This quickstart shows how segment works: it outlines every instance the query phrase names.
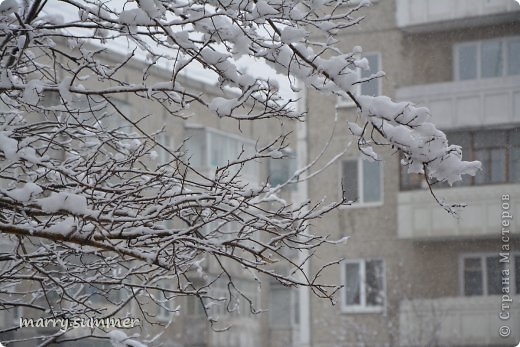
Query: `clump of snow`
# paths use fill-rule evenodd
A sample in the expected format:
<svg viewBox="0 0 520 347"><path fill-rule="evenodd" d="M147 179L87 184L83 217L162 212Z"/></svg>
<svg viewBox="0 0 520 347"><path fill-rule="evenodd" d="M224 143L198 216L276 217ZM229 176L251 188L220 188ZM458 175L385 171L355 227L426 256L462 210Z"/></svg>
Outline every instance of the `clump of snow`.
<svg viewBox="0 0 520 347"><path fill-rule="evenodd" d="M220 117L231 115L233 109L237 107L240 103L237 98L229 99L228 99L220 97L216 97L211 101L209 105L209 109L214 112Z"/></svg>
<svg viewBox="0 0 520 347"><path fill-rule="evenodd" d="M362 155L362 159L372 162L380 160L378 155L373 149L371 146L367 146L360 149Z"/></svg>
<svg viewBox="0 0 520 347"><path fill-rule="evenodd" d="M352 134L359 137L362 136L363 132L363 128L360 127L357 123L353 122L347 122L347 126L349 130L350 130Z"/></svg>
<svg viewBox="0 0 520 347"><path fill-rule="evenodd" d="M52 232L60 234L67 235L74 231L76 225L75 221L73 217L68 217L63 220L53 225L48 228L49 231Z"/></svg>
<svg viewBox="0 0 520 347"><path fill-rule="evenodd" d="M154 0L140 0L139 3L141 7L146 13L150 18L156 18L160 17L164 14L165 10L165 8L158 1Z"/></svg>
<svg viewBox="0 0 520 347"><path fill-rule="evenodd" d="M451 186L454 182L462 180L462 175L467 174L473 176L481 169L481 163L477 161L468 162L462 160L462 152L459 146L449 145L445 134L436 128L434 124L427 122L430 116L429 109L422 107L417 108L413 104L406 102L395 103L390 98L383 96L372 97L368 96L358 96L357 100L361 106L361 113L364 119L373 125L385 139L404 153L406 158L405 164L409 167L408 172L427 174L429 178L434 178L439 181L448 182ZM359 129L349 124L349 127L354 135L359 136ZM375 159L371 150L363 149L364 154ZM427 172L423 171L426 166Z"/></svg>
<svg viewBox="0 0 520 347"><path fill-rule="evenodd" d="M64 210L69 211L73 213L80 214L85 214L88 212L87 207L87 202L86 197L79 195L66 192L62 192L56 193L53 192L49 197L36 200L43 210L43 211L52 213L57 212L60 210Z"/></svg>
<svg viewBox="0 0 520 347"><path fill-rule="evenodd" d="M271 15L275 15L279 12L272 7L265 1L261 0L256 3L255 11L253 13L254 16L262 17Z"/></svg>
<svg viewBox="0 0 520 347"><path fill-rule="evenodd" d="M29 201L33 197L43 192L43 189L38 185L32 182L27 182L23 187L14 189L6 192L8 196L17 201L24 203Z"/></svg>
<svg viewBox="0 0 520 347"><path fill-rule="evenodd" d="M9 137L10 133L8 132L4 131L0 132L0 150L4 152L5 157L9 160L13 160L17 159L17 157L18 141Z"/></svg>
<svg viewBox="0 0 520 347"><path fill-rule="evenodd" d="M0 15L5 16L7 16L18 11L20 7L20 6L17 0L4 0L0 5Z"/></svg>
<svg viewBox="0 0 520 347"><path fill-rule="evenodd" d="M146 345L140 342L133 339L131 339L122 331L118 330L114 330L107 333L110 339L110 341L113 347L147 347Z"/></svg>
<svg viewBox="0 0 520 347"><path fill-rule="evenodd" d="M30 105L37 105L39 101L40 96L38 94L42 92L44 86L43 82L40 80L32 80L27 83L22 96L23 101Z"/></svg>
<svg viewBox="0 0 520 347"><path fill-rule="evenodd" d="M354 63L355 66L364 70L368 70L370 69L368 59L364 57L363 58L355 60Z"/></svg>
<svg viewBox="0 0 520 347"><path fill-rule="evenodd" d="M70 85L72 81L72 77L68 76L64 78L63 79L58 86L60 95L67 103L71 103L73 100L73 96L71 92L70 91Z"/></svg>
<svg viewBox="0 0 520 347"><path fill-rule="evenodd" d="M309 33L305 30L300 28L294 28L290 26L286 26L282 31L281 36L281 41L285 43L290 43L299 41L305 38L308 34Z"/></svg>
<svg viewBox="0 0 520 347"><path fill-rule="evenodd" d="M124 24L131 26L144 25L153 25L154 23L148 14L143 10L139 8L136 8L128 10L122 11L119 16L119 23Z"/></svg>

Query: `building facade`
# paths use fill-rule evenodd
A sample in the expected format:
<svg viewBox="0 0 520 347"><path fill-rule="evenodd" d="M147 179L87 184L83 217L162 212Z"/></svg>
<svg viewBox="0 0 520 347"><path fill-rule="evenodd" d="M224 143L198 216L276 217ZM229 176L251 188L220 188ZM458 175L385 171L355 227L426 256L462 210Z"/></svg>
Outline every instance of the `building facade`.
<svg viewBox="0 0 520 347"><path fill-rule="evenodd" d="M198 298L182 296L172 297L154 289L125 305L116 316L131 316L143 322L148 318L153 323L127 331L128 335L138 333L137 341L153 340L152 345L191 347L245 347L298 345L300 328L298 315L294 308L298 306L298 291L270 281L265 275L257 274L262 286L252 277L250 272L235 264L226 264L234 284L252 303L253 311L247 300L235 291L231 299L228 287L217 264L201 257L199 274L195 269L190 275L191 280L199 286L216 281L209 289L209 296L221 299L214 302L205 301L205 309ZM261 148L285 133L285 159L258 159L241 166L241 180L254 188L268 183L274 186L285 183L295 166L296 136L290 134L295 127L294 123L275 120L240 121L215 115L199 103L193 103L190 108L182 109L176 116L157 103L147 102L132 93L124 93L109 100L127 117L126 121L110 106L104 107L95 113L106 130L130 134L137 130L130 122L138 123L141 130L153 136L157 142L174 153L185 152L193 169L206 177L213 178L218 168L245 156L253 156ZM57 326L20 328L20 319L36 319L46 317L45 312L31 309L30 305L13 307L12 303L32 299L4 293L0 296L0 342L17 347L34 346L59 330ZM109 291L109 296L97 285L84 285L76 291L77 298L103 307L100 312L114 310L128 298L124 288ZM224 93L217 85L184 75L178 78L184 88L208 102ZM73 340L59 345L92 346L112 346L104 331L97 329L93 331L98 338L74 339L90 334L89 329L71 329L67 336ZM136 59L117 71L117 78L128 83L142 83L142 73L147 64ZM159 170L172 161L172 154L157 146L154 155L143 159L149 167ZM236 226L230 223L223 225L210 225L200 233L214 233L216 238L237 233ZM149 69L147 83L158 83L170 72L165 66L157 66ZM15 254L16 240L1 234L0 254ZM120 52L110 51L98 59L98 63L114 64L125 59ZM58 93L42 93L44 107L51 108L61 103ZM281 190L281 196L288 201L296 201L299 192L293 184ZM175 281L171 279L171 286L165 280L159 284L167 288L173 288ZM30 114L27 121L40 120L42 116ZM61 304L60 292L49 296ZM0 112L11 112L5 104L0 103ZM3 261L0 270L8 269L10 263ZM273 314L262 310L274 306ZM218 321L210 325L209 317ZM76 101L81 109L82 99ZM254 315L253 310L264 311ZM202 179L194 175L191 180ZM71 49L70 54L78 53Z"/></svg>
<svg viewBox="0 0 520 347"><path fill-rule="evenodd" d="M360 24L339 38L345 51L359 44L372 69L365 76L383 69L387 75L362 87L359 93L373 96L386 95L397 101L408 101L430 108L432 122L447 133L450 143L462 145L465 160L481 160L483 171L475 177L468 177L450 188L441 182L432 185L434 193L439 200L454 203L466 202L468 206L460 211L458 217L448 214L435 200L422 177L410 175L400 165L399 155L391 148L379 148L384 161L373 163L359 159L356 142L345 127L345 120L358 120L354 103L345 100L327 99L312 90L307 90L308 124L307 133L309 159L318 156L330 135L332 139L322 163L342 152L342 157L319 177L309 181L309 196L313 199L324 194L332 200L344 196L353 202L314 224L310 229L337 238L349 236L345 245L323 249L310 268L316 273L325 264L340 257L342 263L322 274L330 283L339 282L345 287L338 293L335 307L318 299L311 299L309 319L311 330L310 345L317 347L348 346L498 346L515 345L520 339L520 224L514 216L520 214L519 148L520 130L520 4L506 0L478 1L376 0Z"/></svg>

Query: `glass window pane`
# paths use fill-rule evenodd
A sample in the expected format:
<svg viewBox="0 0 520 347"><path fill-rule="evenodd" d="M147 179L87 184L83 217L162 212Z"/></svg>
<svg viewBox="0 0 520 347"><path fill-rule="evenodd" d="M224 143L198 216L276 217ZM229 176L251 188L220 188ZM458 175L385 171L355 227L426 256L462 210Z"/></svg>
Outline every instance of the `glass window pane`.
<svg viewBox="0 0 520 347"><path fill-rule="evenodd" d="M519 146L520 148L520 126L517 125L517 126L509 131L509 145L512 146Z"/></svg>
<svg viewBox="0 0 520 347"><path fill-rule="evenodd" d="M467 296L479 295L483 295L483 277L481 259L479 258L465 258L464 261L464 272L463 276L464 278L464 295Z"/></svg>
<svg viewBox="0 0 520 347"><path fill-rule="evenodd" d="M271 327L282 328L286 328L291 326L291 288L287 288L280 285L274 285L271 287L270 298L269 315Z"/></svg>
<svg viewBox="0 0 520 347"><path fill-rule="evenodd" d="M345 268L346 274L346 281L345 285L346 297L346 305L361 305L361 296L360 285L361 287L360 278L360 263L348 263Z"/></svg>
<svg viewBox="0 0 520 347"><path fill-rule="evenodd" d="M491 161L491 182L495 183L506 182L505 161L505 149L494 149L490 151Z"/></svg>
<svg viewBox="0 0 520 347"><path fill-rule="evenodd" d="M464 131L456 131L454 132L445 132L450 144L455 144L462 147L462 159L466 161L472 161L472 137L470 132ZM462 181L456 182L453 186L467 186L471 185L471 175L462 175Z"/></svg>
<svg viewBox="0 0 520 347"><path fill-rule="evenodd" d="M366 306L380 306L384 305L383 268L383 262L380 260L372 260L366 262Z"/></svg>
<svg viewBox="0 0 520 347"><path fill-rule="evenodd" d="M474 133L474 144L475 148L494 148L508 145L507 144L507 132L498 130L490 130L486 131L479 131Z"/></svg>
<svg viewBox="0 0 520 347"><path fill-rule="evenodd" d="M487 295L498 295L502 293L502 283L501 285L502 277L501 270L505 269L504 268L504 264L499 262L499 256L494 257L487 257L486 260L487 282Z"/></svg>
<svg viewBox="0 0 520 347"><path fill-rule="evenodd" d="M475 177L475 180L476 184L484 184L490 182L491 178L491 171L490 156L489 151L485 150L477 150L473 153L475 153L475 160L481 161L482 165L482 171L478 173Z"/></svg>
<svg viewBox="0 0 520 347"><path fill-rule="evenodd" d="M376 54L372 54L365 57L369 61L370 70L361 70L361 77L364 78L370 77L372 74L376 73L380 70L379 61L379 56ZM379 95L379 83L382 81L378 78L379 79L372 79L371 81L361 84L361 94L364 95L375 96Z"/></svg>
<svg viewBox="0 0 520 347"><path fill-rule="evenodd" d="M502 41L485 41L481 43L481 78L496 77L501 76L503 67L502 66Z"/></svg>
<svg viewBox="0 0 520 347"><path fill-rule="evenodd" d="M353 161L343 161L342 166L342 181L343 197L348 200L355 201L359 201L358 188L358 164L357 159Z"/></svg>
<svg viewBox="0 0 520 347"><path fill-rule="evenodd" d="M520 40L513 40L508 43L508 74L511 75L516 75L520 74Z"/></svg>
<svg viewBox="0 0 520 347"><path fill-rule="evenodd" d="M466 44L458 47L458 68L459 80L477 79L477 48L476 44Z"/></svg>
<svg viewBox="0 0 520 347"><path fill-rule="evenodd" d="M422 187L422 183L424 178L424 176L419 174L411 174L407 172L408 168L404 166L400 165L401 182L400 180L401 186L401 190L408 190L419 189Z"/></svg>
<svg viewBox="0 0 520 347"><path fill-rule="evenodd" d="M510 176L509 178L510 182L520 182L520 147L511 147L510 158L510 164L509 172Z"/></svg>
<svg viewBox="0 0 520 347"><path fill-rule="evenodd" d="M371 162L364 160L363 163L363 202L374 202L381 201L381 167L380 162Z"/></svg>
<svg viewBox="0 0 520 347"><path fill-rule="evenodd" d="M186 144L187 154L191 164L196 168L206 168L206 134L204 130L200 129L193 128L191 129L186 129L186 133L187 139Z"/></svg>

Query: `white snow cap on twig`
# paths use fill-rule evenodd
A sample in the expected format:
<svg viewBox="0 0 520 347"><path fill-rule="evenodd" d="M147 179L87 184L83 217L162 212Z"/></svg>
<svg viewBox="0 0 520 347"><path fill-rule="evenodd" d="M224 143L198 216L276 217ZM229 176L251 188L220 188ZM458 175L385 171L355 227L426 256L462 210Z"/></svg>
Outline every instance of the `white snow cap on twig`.
<svg viewBox="0 0 520 347"><path fill-rule="evenodd" d="M147 347L147 345L133 339L131 339L122 331L118 330L114 330L107 333L107 334L110 338L110 343L111 341L113 347Z"/></svg>

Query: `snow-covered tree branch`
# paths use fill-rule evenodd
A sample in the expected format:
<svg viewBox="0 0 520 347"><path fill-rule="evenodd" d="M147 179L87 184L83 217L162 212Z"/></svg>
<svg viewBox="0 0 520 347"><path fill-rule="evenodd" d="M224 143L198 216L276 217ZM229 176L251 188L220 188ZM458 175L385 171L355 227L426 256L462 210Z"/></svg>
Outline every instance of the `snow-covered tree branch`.
<svg viewBox="0 0 520 347"><path fill-rule="evenodd" d="M319 297L330 298L338 288L335 284L320 283L319 273L311 276L303 269L317 247L334 241L323 235L308 235L306 225L345 202L328 204L306 201L296 205L283 200L283 186L245 180L248 165L272 159L283 159L292 128L257 142L209 174L198 169L186 147L186 138L173 149L159 140L165 129L149 129L148 120L158 115L128 111L136 104L148 105L144 109L159 109L167 115L166 121L189 119L189 109L201 110L238 127L251 123L295 124L306 116L296 111L296 101L282 98L277 80L247 74L238 61L242 58L262 60L287 78L296 92L296 79L308 88L354 100L360 115L361 124L348 123L351 133L359 138L360 151L377 161L377 146L392 146L404 155L410 173L424 173L429 179L454 183L464 174L474 175L481 165L477 162L463 162L459 146L449 145L445 135L428 122L429 110L406 103L395 103L385 97L355 96L352 90L360 82L357 68L369 68L358 46L350 52L339 52L334 36L363 20L356 13L369 2L365 1L355 8L344 1L322 1L260 0L256 1L74 0L4 0L0 5L0 95L2 111L0 121L0 233L12 251L0 254L0 311L23 307L41 317L109 317L129 315L131 308L143 318L144 324L157 324L157 315L150 305L172 311L179 309L164 302L186 296L196 297L212 320L208 301L219 301L209 289L219 281L224 281L229 294L225 309L234 311L233 298L244 298L253 312L258 309L234 279L238 269L257 281L269 277L289 286L309 286ZM210 95L184 85L189 75L202 70L217 82L219 95ZM41 345L70 340L67 329L45 336ZM297 171L287 182L297 182L309 174L310 165ZM167 153L168 160L159 164L155 159L159 152ZM104 336L94 329L84 336ZM56 7L62 7L67 15L56 15ZM209 267L213 275L200 281Z"/></svg>

